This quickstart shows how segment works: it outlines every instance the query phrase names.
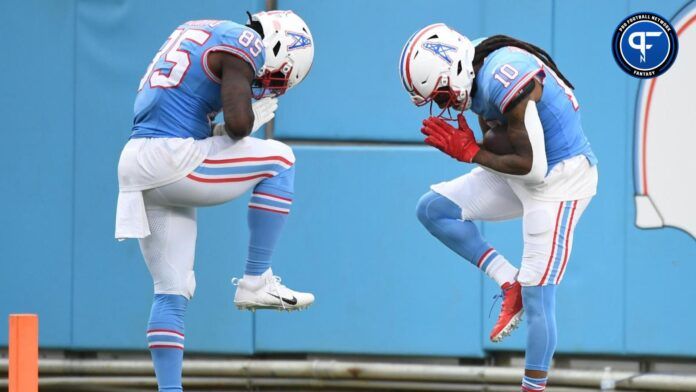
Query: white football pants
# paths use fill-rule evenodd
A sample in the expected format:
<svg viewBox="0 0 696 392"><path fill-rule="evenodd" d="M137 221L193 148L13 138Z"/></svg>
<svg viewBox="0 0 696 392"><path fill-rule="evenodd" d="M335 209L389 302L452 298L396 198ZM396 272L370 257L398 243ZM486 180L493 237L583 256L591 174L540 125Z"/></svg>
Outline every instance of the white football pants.
<svg viewBox="0 0 696 392"><path fill-rule="evenodd" d="M266 178L274 176L293 165L295 160L294 154L289 146L274 140L265 140L249 137L236 141L224 136L217 136L206 159L199 167L182 179L170 184L144 191L144 199L151 235L138 241L148 268L153 278L155 294L176 294L191 299L195 290L194 260L197 231L196 214L196 207L211 206L228 202L237 198Z"/></svg>
<svg viewBox="0 0 696 392"><path fill-rule="evenodd" d="M597 183L597 166L590 166L585 156L578 156L557 164L547 176L546 183L531 187L521 182L501 176L478 167L466 174L453 180L433 185L431 189L455 203L462 209L462 220L499 221L522 217L524 246L518 280L523 286L559 284L564 276L573 244L573 233L579 220L595 192Z"/></svg>

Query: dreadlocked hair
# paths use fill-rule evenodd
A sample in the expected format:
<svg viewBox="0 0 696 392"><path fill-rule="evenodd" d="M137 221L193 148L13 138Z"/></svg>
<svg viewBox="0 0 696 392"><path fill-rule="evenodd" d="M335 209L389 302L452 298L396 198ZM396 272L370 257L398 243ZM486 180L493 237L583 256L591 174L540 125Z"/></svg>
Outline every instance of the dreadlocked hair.
<svg viewBox="0 0 696 392"><path fill-rule="evenodd" d="M549 54L545 51L537 46L505 35L494 35L484 40L475 47L475 52L473 62L474 66L482 64L483 60L491 53L496 50L503 47L510 46L516 47L524 50L534 55L544 62L544 64L553 70L556 74L569 88L574 89L572 83L562 74Z"/></svg>

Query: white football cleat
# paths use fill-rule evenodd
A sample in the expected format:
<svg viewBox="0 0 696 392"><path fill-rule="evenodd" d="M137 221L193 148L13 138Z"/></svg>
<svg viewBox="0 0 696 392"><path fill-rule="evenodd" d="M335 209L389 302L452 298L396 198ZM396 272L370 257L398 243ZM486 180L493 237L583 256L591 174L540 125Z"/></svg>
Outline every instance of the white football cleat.
<svg viewBox="0 0 696 392"><path fill-rule="evenodd" d="M237 287L234 302L238 309L243 310L270 309L290 311L297 310L302 310L311 305L314 301L314 295L310 293L299 292L290 289L281 283L281 278L273 275L270 268L256 281L251 281L248 279L243 279L233 278L231 283Z"/></svg>

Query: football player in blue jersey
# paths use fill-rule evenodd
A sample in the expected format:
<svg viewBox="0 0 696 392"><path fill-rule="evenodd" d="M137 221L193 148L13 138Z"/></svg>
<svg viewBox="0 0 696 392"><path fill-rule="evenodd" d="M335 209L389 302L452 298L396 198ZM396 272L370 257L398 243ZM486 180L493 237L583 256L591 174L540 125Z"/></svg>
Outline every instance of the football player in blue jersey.
<svg viewBox="0 0 696 392"><path fill-rule="evenodd" d="M267 309L296 310L308 307L314 300L313 294L290 290L271 270L272 254L292 204L295 168L295 158L290 147L277 141L260 139L248 136L274 117L278 96L301 82L310 70L314 54L313 38L305 22L291 11L273 11L254 14L246 25L220 20L199 20L186 22L175 29L153 59L141 81L135 102L132 133L119 161L119 193L116 222L116 238L137 238L154 283L154 298L148 326L147 337L160 391L182 391L181 372L184 343L184 317L188 302L195 291L194 260L197 229L196 207L217 205L237 198L253 187L248 210L249 243L244 277L232 281L237 287L233 303L241 309ZM225 122L216 125L210 122L222 110Z"/></svg>
<svg viewBox="0 0 696 392"><path fill-rule="evenodd" d="M431 116L423 122L421 131L426 135L425 142L459 161L479 165L470 172L453 180L433 185L417 204L417 216L430 233L497 282L502 288L503 303L498 320L490 336L492 342L500 341L516 327L526 311L528 330L523 391L541 391L545 389L548 369L556 346L555 300L556 289L567 269L575 227L596 191L597 181L596 159L581 126L579 106L573 92L573 86L561 73L549 55L539 47L510 37L498 35L473 42L444 24L434 24L417 31L404 46L400 61L402 83L416 105L437 104L442 110L438 116ZM522 217L524 246L519 270L485 240L473 222L505 220ZM484 138L479 144L461 113L468 109L477 114ZM456 120L444 114L457 111L456 128L445 120Z"/></svg>

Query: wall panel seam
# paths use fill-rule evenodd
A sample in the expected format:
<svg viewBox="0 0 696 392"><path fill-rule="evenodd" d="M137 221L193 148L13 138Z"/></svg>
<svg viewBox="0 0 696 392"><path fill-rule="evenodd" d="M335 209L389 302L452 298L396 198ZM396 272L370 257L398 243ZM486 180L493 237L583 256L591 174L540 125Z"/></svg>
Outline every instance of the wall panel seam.
<svg viewBox="0 0 696 392"><path fill-rule="evenodd" d="M77 85L77 5L78 0L71 1L73 17L72 26L72 40L73 44L72 63L72 130L71 187L71 205L70 238L71 242L70 249L70 293L69 328L70 332L69 347L73 347L75 341L74 336L75 280L75 260L76 240L75 236L76 230L76 141L77 95L76 89Z"/></svg>

